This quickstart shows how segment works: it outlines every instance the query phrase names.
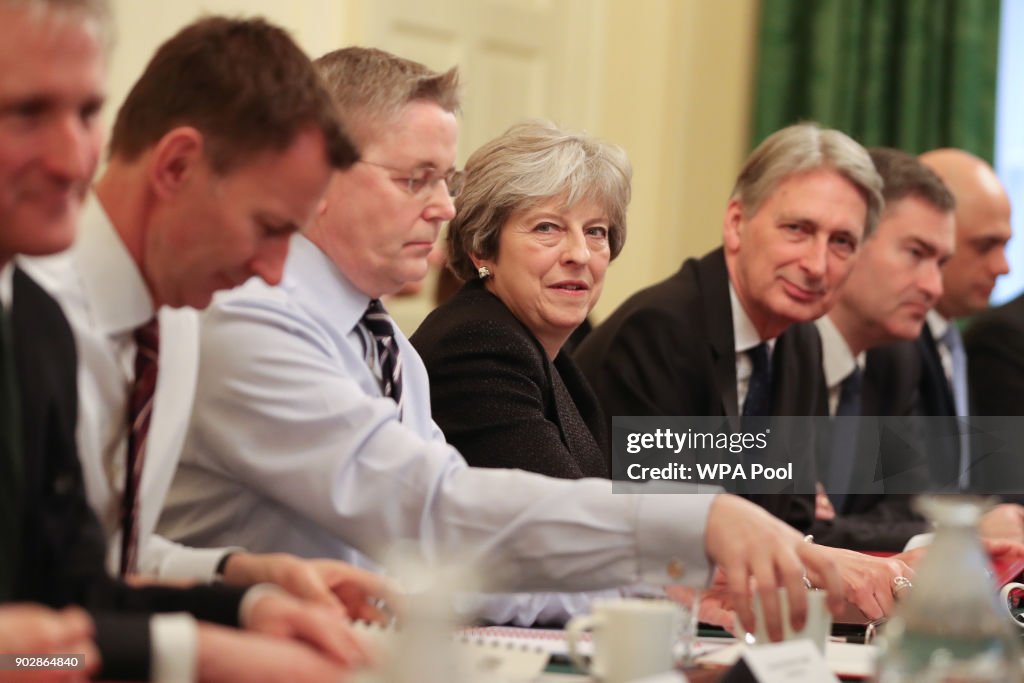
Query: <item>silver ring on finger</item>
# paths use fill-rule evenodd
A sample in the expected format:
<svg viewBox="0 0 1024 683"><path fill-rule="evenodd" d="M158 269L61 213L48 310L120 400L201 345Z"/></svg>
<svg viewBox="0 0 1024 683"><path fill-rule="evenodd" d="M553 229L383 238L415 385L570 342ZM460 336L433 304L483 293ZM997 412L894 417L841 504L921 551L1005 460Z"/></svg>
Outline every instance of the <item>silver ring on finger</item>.
<svg viewBox="0 0 1024 683"><path fill-rule="evenodd" d="M904 576L897 576L893 578L893 593L894 597L898 597L901 591L912 588L913 585L910 579Z"/></svg>

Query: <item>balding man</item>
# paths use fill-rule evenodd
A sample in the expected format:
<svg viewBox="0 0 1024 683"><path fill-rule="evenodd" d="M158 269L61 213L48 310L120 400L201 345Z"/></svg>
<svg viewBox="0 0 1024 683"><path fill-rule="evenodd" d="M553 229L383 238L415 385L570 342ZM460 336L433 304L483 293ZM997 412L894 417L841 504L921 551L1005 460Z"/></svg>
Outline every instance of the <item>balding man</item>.
<svg viewBox="0 0 1024 683"><path fill-rule="evenodd" d="M967 363L962 340L954 320L984 310L997 278L1009 270L1005 255L1005 247L1011 235L1009 199L993 169L984 161L964 151L955 149L939 149L921 155L921 161L937 173L956 198L956 237L954 254L943 268L943 295L930 313L919 341L923 367L920 389L921 412L926 415L966 417L972 413L968 399ZM970 485L969 446L966 434L952 428L946 438L938 438L931 451L933 459L933 476L950 488L966 488Z"/></svg>
<svg viewBox="0 0 1024 683"><path fill-rule="evenodd" d="M970 405L972 414L987 416L1024 416L1024 296L1019 296L1011 302L982 313L973 321L963 337L971 381ZM1003 240L998 247L989 247L991 256L984 261L987 267L982 273L1006 273L1009 269L1001 247L1010 234L1010 206L1005 192L986 165L982 178L989 181L984 187L987 193L977 198L978 226L985 225L986 209L988 232L977 229L981 238L988 236ZM983 241L977 241L976 250L986 247ZM980 200L986 196L990 198L987 203ZM980 301L977 310L985 306ZM966 259L972 254L968 249Z"/></svg>

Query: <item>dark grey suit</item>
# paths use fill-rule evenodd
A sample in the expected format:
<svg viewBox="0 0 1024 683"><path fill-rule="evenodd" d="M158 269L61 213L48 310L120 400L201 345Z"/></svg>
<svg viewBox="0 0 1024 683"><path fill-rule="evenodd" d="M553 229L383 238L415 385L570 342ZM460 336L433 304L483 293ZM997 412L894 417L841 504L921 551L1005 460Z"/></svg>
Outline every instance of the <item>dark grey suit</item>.
<svg viewBox="0 0 1024 683"><path fill-rule="evenodd" d="M584 340L574 357L588 379L606 415L695 416L738 416L736 359L728 276L723 250L719 248L698 259L688 259L675 275L632 296ZM821 373L821 345L814 324L795 324L778 337L772 356L773 380L772 414L784 416L827 415L827 398ZM751 496L757 502L800 529L812 522L804 510L793 511L788 496ZM814 477L813 461L795 465L802 477Z"/></svg>
<svg viewBox="0 0 1024 683"><path fill-rule="evenodd" d="M964 335L964 344L968 359L972 414L990 416L1024 416L1024 294L1007 303L979 314L971 323Z"/></svg>
<svg viewBox="0 0 1024 683"><path fill-rule="evenodd" d="M932 480L938 488L954 491L958 488L960 461L959 427L956 418L957 413L953 393L942 364L937 342L932 335L929 325L925 324L916 344L920 367L920 379L915 412L923 416L936 418L945 417L950 420L929 420L929 428L925 435Z"/></svg>
<svg viewBox="0 0 1024 683"><path fill-rule="evenodd" d="M860 414L867 417L883 416L904 418L899 433L881 432L878 444L878 453L862 447L858 456L864 464L856 469L855 481L850 483L851 490L864 490L878 474L891 477L890 484L905 487L901 490L922 489L927 486L927 473L917 426L911 419L920 375L918 356L913 342L904 342L869 350L867 355L862 384ZM886 551L900 551L912 536L926 531L926 522L911 508L909 495L877 493L857 493L846 496L834 520L815 520L809 531L820 544L859 550ZM821 460L833 456L827 434L822 434L819 455L820 471L826 472L829 464Z"/></svg>

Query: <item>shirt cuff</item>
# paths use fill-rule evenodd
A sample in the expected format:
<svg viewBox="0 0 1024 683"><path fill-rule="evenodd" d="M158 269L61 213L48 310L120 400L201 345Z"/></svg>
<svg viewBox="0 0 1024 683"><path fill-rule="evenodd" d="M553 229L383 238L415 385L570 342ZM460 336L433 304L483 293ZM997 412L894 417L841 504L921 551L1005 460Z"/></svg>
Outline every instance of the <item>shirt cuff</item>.
<svg viewBox="0 0 1024 683"><path fill-rule="evenodd" d="M251 587L246 591L239 604L239 623L242 628L247 628L249 623L249 618L252 610L260 598L270 593L284 593L283 589L274 584L266 583L261 583Z"/></svg>
<svg viewBox="0 0 1024 683"><path fill-rule="evenodd" d="M192 548L188 547L176 552L170 553L162 560L159 574L161 578L172 579L197 579L206 583L211 583L220 578L217 574L216 570L222 558L231 553L245 552L243 548L235 547L208 549Z"/></svg>
<svg viewBox="0 0 1024 683"><path fill-rule="evenodd" d="M640 582L658 585L679 584L702 586L708 582L711 572L711 563L706 553L705 535L710 508L717 494L689 493L641 494L636 511L636 535L639 576Z"/></svg>
<svg viewBox="0 0 1024 683"><path fill-rule="evenodd" d="M196 681L196 670L198 647L198 631L196 622L190 615L182 613L153 615L150 620L152 656L151 680L157 683L191 683Z"/></svg>

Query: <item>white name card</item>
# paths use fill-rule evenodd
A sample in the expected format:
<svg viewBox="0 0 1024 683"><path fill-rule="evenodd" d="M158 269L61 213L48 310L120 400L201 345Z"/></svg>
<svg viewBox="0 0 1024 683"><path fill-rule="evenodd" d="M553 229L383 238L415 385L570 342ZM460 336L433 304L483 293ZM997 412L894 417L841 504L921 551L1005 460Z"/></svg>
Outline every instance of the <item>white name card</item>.
<svg viewBox="0 0 1024 683"><path fill-rule="evenodd" d="M832 672L825 659L810 640L795 640L774 644L767 644L744 649L741 661L745 664L753 678L759 683L807 683L838 682L838 678Z"/></svg>

